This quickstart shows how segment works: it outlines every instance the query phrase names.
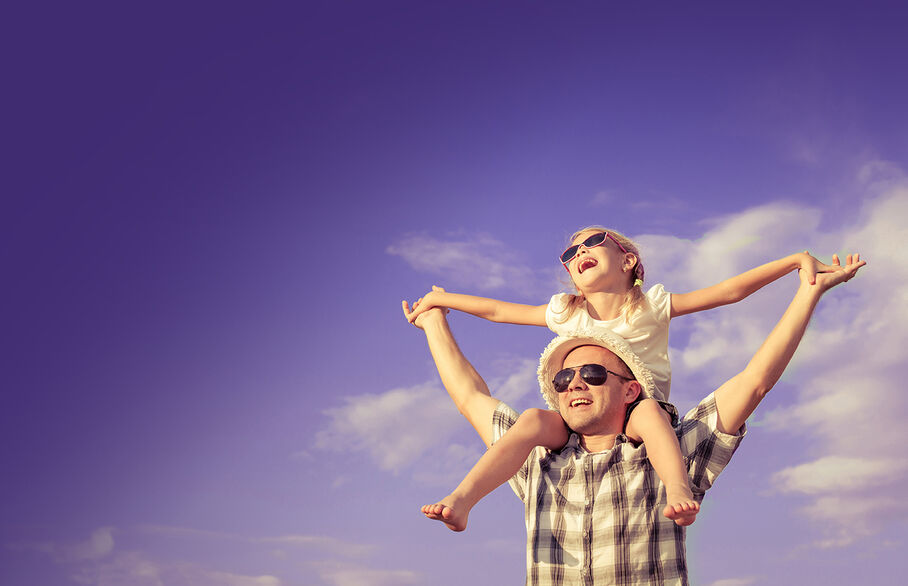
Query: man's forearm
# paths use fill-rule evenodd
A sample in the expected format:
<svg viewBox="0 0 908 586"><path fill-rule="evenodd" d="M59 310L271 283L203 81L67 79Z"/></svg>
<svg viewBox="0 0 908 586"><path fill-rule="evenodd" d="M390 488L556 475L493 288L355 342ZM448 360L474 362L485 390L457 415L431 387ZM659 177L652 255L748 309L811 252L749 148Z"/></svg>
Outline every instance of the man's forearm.
<svg viewBox="0 0 908 586"><path fill-rule="evenodd" d="M742 374L751 379L753 385L764 395L775 385L788 365L805 332L812 314L821 295L820 289L816 286L802 285L780 320L749 363Z"/></svg>
<svg viewBox="0 0 908 586"><path fill-rule="evenodd" d="M492 426L491 415L498 402L492 398L485 382L461 351L455 340L445 319L426 321L423 327L429 347L443 384L459 411L469 420L486 444L490 446L492 439Z"/></svg>
<svg viewBox="0 0 908 586"><path fill-rule="evenodd" d="M793 356L803 336L815 307L822 293L820 287L802 284L782 317L743 371L724 384L716 393L716 398L720 421L720 430L729 433L734 433L740 428L779 379Z"/></svg>

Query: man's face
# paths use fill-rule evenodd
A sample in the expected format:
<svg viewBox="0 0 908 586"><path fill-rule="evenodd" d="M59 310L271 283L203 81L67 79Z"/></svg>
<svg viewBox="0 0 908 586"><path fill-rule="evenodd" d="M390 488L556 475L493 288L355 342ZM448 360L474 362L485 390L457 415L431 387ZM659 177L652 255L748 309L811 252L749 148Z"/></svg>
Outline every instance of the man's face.
<svg viewBox="0 0 908 586"><path fill-rule="evenodd" d="M610 374L603 385L586 384L576 371L575 375L566 391L558 394L560 413L570 428L581 434L588 435L603 433L622 433L626 411L626 405L636 398L639 387L636 382L632 383L626 379ZM562 368L576 368L588 364L599 364L612 371L630 375L626 367L613 353L599 346L582 346L573 350L565 358Z"/></svg>

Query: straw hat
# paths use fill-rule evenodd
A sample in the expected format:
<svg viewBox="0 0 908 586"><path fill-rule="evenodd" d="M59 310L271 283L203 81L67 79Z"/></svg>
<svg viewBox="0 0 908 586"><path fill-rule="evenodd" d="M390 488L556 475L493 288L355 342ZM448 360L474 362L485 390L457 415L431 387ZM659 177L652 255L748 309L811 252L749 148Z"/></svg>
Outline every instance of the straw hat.
<svg viewBox="0 0 908 586"><path fill-rule="evenodd" d="M622 338L605 330L576 330L571 336L558 336L551 341L541 354L538 372L538 378L542 394L549 408L559 412L558 395L554 388L553 381L555 374L563 368L563 363L565 356L577 347L589 345L600 346L612 352L627 365L634 377L642 386L640 398L653 398L655 385L653 375L643 362L631 349L628 343Z"/></svg>

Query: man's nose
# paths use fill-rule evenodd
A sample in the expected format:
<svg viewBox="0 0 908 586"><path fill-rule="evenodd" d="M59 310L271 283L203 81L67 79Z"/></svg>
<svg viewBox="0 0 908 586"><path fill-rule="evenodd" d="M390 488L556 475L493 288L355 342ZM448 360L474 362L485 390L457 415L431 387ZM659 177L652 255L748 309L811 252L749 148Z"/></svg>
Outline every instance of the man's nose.
<svg viewBox="0 0 908 586"><path fill-rule="evenodd" d="M574 370L573 376L567 389L569 391L573 389L577 389L582 390L585 388L585 384L580 374L580 369Z"/></svg>

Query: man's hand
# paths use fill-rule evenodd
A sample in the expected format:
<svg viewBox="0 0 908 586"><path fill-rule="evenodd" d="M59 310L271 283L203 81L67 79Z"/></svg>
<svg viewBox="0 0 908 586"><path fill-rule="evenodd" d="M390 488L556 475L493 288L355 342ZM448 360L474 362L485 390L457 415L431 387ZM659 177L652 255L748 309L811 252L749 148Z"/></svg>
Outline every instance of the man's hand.
<svg viewBox="0 0 908 586"><path fill-rule="evenodd" d="M860 254L849 254L846 258L846 264L842 266L838 255L833 255L832 265L824 265L818 261L819 266L824 267L813 274L808 270L801 269L799 272L802 284L812 285L815 283L819 288L819 292L822 293L839 284L847 281L854 277L858 270L868 263L860 260Z"/></svg>
<svg viewBox="0 0 908 586"><path fill-rule="evenodd" d="M816 277L817 273L830 272L834 271L837 267L825 264L818 260L805 250L803 253L798 254L798 268L801 275L806 277L809 284L813 285L816 281Z"/></svg>
<svg viewBox="0 0 908 586"><path fill-rule="evenodd" d="M442 311L432 313L437 313L446 314L449 310L446 308L436 305L438 294L446 292L443 288L433 285L432 290L415 302L411 308L406 300L402 301L402 306L404 314L408 321L421 329L424 327L421 324L420 316L432 309L438 309Z"/></svg>

